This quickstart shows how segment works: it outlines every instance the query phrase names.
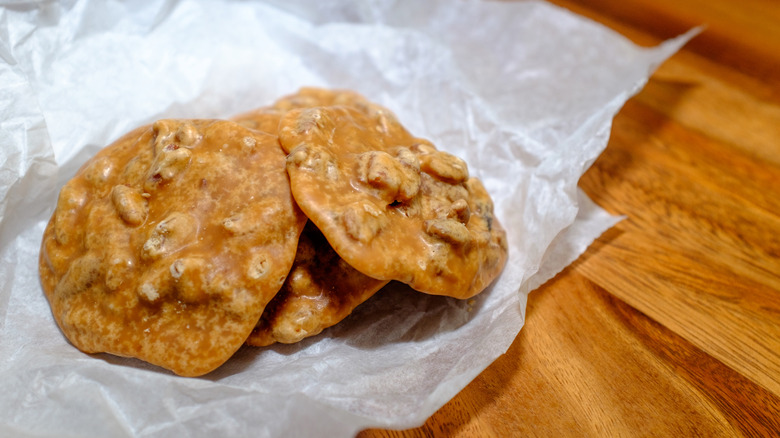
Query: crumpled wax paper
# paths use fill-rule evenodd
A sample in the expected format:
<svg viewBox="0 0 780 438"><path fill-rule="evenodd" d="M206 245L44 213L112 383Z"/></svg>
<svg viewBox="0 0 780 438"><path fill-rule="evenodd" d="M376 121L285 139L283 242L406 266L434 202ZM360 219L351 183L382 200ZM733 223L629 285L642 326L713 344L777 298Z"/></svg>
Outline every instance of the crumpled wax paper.
<svg viewBox="0 0 780 438"><path fill-rule="evenodd" d="M618 221L593 204L575 184L607 144L612 119L624 102L641 88L653 70L687 40L689 34L651 49L640 48L608 29L543 2L490 3L457 1L286 2L158 1L127 2L90 0L55 2L11 2L0 9L0 363L0 436L349 436L366 427L408 428L421 424L508 348L523 325L527 294L573 261L598 235ZM37 260L42 232L53 210L58 190L92 154L132 128L159 118L225 118L266 104L305 85L351 88L392 109L413 134L428 138L440 148L467 159L472 174L481 178L495 200L496 212L508 232L510 255L506 269L493 286L471 301L427 296L397 285L385 289L339 325L301 343L261 349L244 347L220 369L202 378L182 378L142 362L104 354L86 355L69 345L54 322L38 281Z"/></svg>

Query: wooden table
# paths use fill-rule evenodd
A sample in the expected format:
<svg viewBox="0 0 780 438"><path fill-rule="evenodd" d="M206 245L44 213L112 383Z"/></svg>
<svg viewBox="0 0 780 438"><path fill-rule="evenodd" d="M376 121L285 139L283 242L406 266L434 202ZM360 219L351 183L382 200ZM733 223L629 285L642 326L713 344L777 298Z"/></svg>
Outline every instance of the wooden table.
<svg viewBox="0 0 780 438"><path fill-rule="evenodd" d="M557 4L612 27L641 45L652 45L703 23L709 27L658 69L642 92L628 102L616 117L609 146L579 183L592 199L608 211L629 217L596 241L577 262L529 296L527 323L509 350L419 429L403 431L364 430L359 437L442 436L578 436L780 436L780 2L771 0L553 0Z"/></svg>

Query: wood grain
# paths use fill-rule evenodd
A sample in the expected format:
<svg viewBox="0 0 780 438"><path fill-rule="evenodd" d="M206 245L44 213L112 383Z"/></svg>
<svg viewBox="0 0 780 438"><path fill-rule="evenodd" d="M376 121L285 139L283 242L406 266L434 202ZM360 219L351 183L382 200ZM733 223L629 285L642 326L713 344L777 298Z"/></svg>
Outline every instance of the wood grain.
<svg viewBox="0 0 780 438"><path fill-rule="evenodd" d="M771 413L780 411L780 398L752 382L613 296L578 273L579 262L542 288L532 293L528 308L528 322L509 351L469 385L459 396L429 419L422 428L409 431L371 431L360 436L402 437L439 436L668 436L771 436L771 432L780 428L779 418Z"/></svg>
<svg viewBox="0 0 780 438"><path fill-rule="evenodd" d="M556 4L601 22L643 45L652 45L702 24L707 26L702 33L658 69L642 92L628 102L616 117L608 147L579 184L603 209L629 217L596 241L577 262L529 296L527 323L509 350L420 428L405 431L367 430L359 437L591 436L780 436L780 24L780 2L769 0L586 0L553 0Z"/></svg>

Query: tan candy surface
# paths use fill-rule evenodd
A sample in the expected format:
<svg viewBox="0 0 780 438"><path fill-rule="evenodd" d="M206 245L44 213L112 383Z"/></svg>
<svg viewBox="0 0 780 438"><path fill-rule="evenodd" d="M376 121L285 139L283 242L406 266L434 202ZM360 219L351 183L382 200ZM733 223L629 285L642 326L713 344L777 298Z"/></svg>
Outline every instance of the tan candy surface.
<svg viewBox="0 0 780 438"><path fill-rule="evenodd" d="M309 223L300 238L294 265L283 287L266 308L256 328L247 340L248 345L265 346L278 342L293 343L318 334L325 328L335 325L346 317L360 304L372 296L389 281L369 278L353 268L338 256L316 227ZM362 111L371 111L372 105L357 93L343 90L326 90L314 88L304 88L298 92L280 99L271 106L251 111L232 119L250 128L276 134L281 116L292 109L337 105L346 105Z"/></svg>
<svg viewBox="0 0 780 438"><path fill-rule="evenodd" d="M324 329L333 326L345 318L360 304L372 296L388 282L367 277L354 269L338 256L315 226L310 222L306 226L299 240L296 256L292 269L281 290L267 306L256 328L246 343L256 346L266 346L276 342L285 343L293 343L318 334Z"/></svg>
<svg viewBox="0 0 780 438"><path fill-rule="evenodd" d="M468 298L482 291L500 272L507 258L506 233L493 215L492 201L479 180L469 177L467 166L461 159L436 149L427 141L413 137L398 123L390 112L374 104L360 105L335 106L293 109L283 115L279 127L279 137L283 148L288 152L287 165L294 197L301 208L322 232L339 255L360 272L377 279L401 281L420 291L432 294Z"/></svg>
<svg viewBox="0 0 780 438"><path fill-rule="evenodd" d="M56 209L44 235L40 261L42 283L56 320L66 337L84 352L105 352L142 359L186 376L202 375L218 367L243 344L269 301L280 288L293 262L297 240L306 220L292 200L284 168L284 156L275 136L249 130L233 122L163 120L150 127L137 129L98 153L63 187Z"/></svg>
<svg viewBox="0 0 780 438"><path fill-rule="evenodd" d="M270 133L276 135L281 117L290 110L323 106L348 106L366 113L382 113L388 111L376 105L371 103L359 94L348 90L333 90L310 87L303 87L296 93L285 96L279 99L270 106L260 108L235 116L231 120L252 129Z"/></svg>

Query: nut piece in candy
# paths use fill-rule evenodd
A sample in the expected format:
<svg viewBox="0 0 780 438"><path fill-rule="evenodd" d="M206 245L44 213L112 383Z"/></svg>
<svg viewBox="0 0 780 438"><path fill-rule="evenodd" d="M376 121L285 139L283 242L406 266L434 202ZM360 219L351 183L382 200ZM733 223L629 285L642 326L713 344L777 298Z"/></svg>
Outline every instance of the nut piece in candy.
<svg viewBox="0 0 780 438"><path fill-rule="evenodd" d="M121 184L114 187L111 194L111 199L115 209L121 218L128 224L132 226L137 226L145 221L148 210L148 201L143 196L142 192L136 188L132 188Z"/></svg>
<svg viewBox="0 0 780 438"><path fill-rule="evenodd" d="M431 219L424 222L426 232L430 234L446 241L453 245L462 245L466 243L470 237L467 227L462 223L452 219Z"/></svg>
<svg viewBox="0 0 780 438"><path fill-rule="evenodd" d="M431 175L440 180L455 184L463 182L468 178L468 171L466 163L461 159L448 153L440 151L436 151L431 153L427 153L420 156L421 170Z"/></svg>
<svg viewBox="0 0 780 438"><path fill-rule="evenodd" d="M221 365L244 343L293 264L298 237L307 219L293 202L285 167L285 156L276 137L229 121L201 120L162 120L149 127L138 128L99 152L63 189L58 206L44 233L39 263L42 285L59 327L74 346L88 353L103 352L138 358L185 376L203 375ZM262 260L255 258L251 270L247 265L247 254L266 254ZM232 221L232 228L221 225Z"/></svg>
<svg viewBox="0 0 780 438"><path fill-rule="evenodd" d="M413 154L406 148L400 148L398 152L399 156L395 157L384 151L371 151L361 154L358 158L360 168L359 173L359 180L376 189L376 194L389 203L407 201L416 195L420 186L419 172L420 168L419 162Z"/></svg>
<svg viewBox="0 0 780 438"><path fill-rule="evenodd" d="M185 246L195 241L198 227L196 219L186 213L174 212L161 221L152 229L148 239L144 243L141 254L143 258L150 259L168 255L179 250Z"/></svg>
<svg viewBox="0 0 780 438"><path fill-rule="evenodd" d="M170 144L162 149L157 156L152 166L147 173L147 180L143 187L146 192L153 192L163 182L173 179L176 175L185 170L191 160L192 152L188 149L179 147L175 144Z"/></svg>
<svg viewBox="0 0 780 438"><path fill-rule="evenodd" d="M64 245L69 243L72 237L77 240L80 235L77 225L83 216L83 208L89 197L89 192L86 185L72 182L65 185L60 192L57 205L52 220L53 220L54 234L58 243Z"/></svg>
<svg viewBox="0 0 780 438"><path fill-rule="evenodd" d="M381 230L386 225L387 219L380 210L368 202L361 203L357 202L345 209L342 218L344 229L349 237L357 241L365 243L370 242Z"/></svg>

